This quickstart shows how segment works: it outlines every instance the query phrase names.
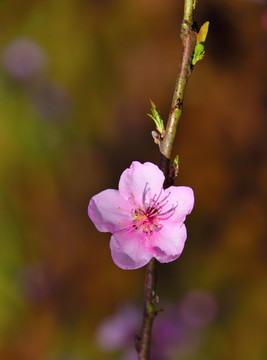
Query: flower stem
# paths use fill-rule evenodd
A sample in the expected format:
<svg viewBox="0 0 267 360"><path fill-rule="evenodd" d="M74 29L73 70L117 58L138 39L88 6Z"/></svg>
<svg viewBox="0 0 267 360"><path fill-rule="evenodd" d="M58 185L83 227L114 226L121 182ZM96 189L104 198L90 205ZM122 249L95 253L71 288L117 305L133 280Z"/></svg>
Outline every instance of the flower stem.
<svg viewBox="0 0 267 360"><path fill-rule="evenodd" d="M145 291L144 298L145 296L144 312L142 328L141 332L141 336L137 338L136 348L138 353L138 360L149 360L150 358L151 337L152 327L153 321L158 311L156 307L157 303L157 299L155 289L156 291L157 271L157 260L153 257L148 264L146 270L145 287Z"/></svg>
<svg viewBox="0 0 267 360"><path fill-rule="evenodd" d="M193 69L192 62L192 56L193 58L196 43L197 33L192 29L193 21L193 0L185 0L184 13L184 17L181 26L182 53L179 72L172 101L171 109L168 120L165 134L160 147L161 154L170 160L172 151L178 124L182 111L183 106L183 102L185 90L189 77Z"/></svg>
<svg viewBox="0 0 267 360"><path fill-rule="evenodd" d="M197 0L185 0L184 5L184 14L181 26L182 53L179 72L176 84L169 116L165 133L160 148L160 168L165 174L165 181L164 188L172 185L173 179L169 178L170 161L175 137L179 120L182 112L184 96L186 85L193 68L192 63L192 59L195 50L197 34L192 28L193 24L193 13L195 2ZM145 284L145 302L142 329L140 335L136 337L136 348L138 355L138 360L149 360L150 358L151 337L153 321L158 312L156 290L157 266L157 260L153 258L147 265Z"/></svg>

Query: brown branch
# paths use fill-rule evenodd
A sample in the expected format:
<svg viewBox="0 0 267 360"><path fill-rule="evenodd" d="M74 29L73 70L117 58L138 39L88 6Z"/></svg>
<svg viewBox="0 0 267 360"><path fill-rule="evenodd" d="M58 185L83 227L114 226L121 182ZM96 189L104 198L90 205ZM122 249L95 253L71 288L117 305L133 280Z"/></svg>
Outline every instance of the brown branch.
<svg viewBox="0 0 267 360"><path fill-rule="evenodd" d="M177 129L178 122L182 112L184 95L187 82L192 71L192 58L194 54L197 34L192 28L193 22L193 12L195 1L193 0L185 0L184 11L184 15L181 27L182 51L179 74L177 80L165 134L160 145L160 168L163 172L165 176L164 188L165 188L173 184L174 179L170 173L170 162L173 145ZM143 321L142 327L140 335L136 335L136 348L138 355L138 360L149 360L150 358L151 337L153 321L159 310L157 303L156 289L157 267L157 260L153 258L147 265L145 284L145 299Z"/></svg>
<svg viewBox="0 0 267 360"><path fill-rule="evenodd" d="M187 83L193 68L192 63L192 56L193 58L196 42L197 34L192 28L193 23L192 16L187 12L192 11L193 13L193 1L186 1L185 7L184 18L181 27L182 53L180 67L174 93L170 112L164 137L160 147L161 155L165 156L166 158L170 159L177 130L178 122L182 113L185 90ZM192 7L188 6L192 3ZM191 3L190 4L186 6L187 3Z"/></svg>
<svg viewBox="0 0 267 360"><path fill-rule="evenodd" d="M138 353L138 360L150 360L151 335L153 321L158 312L157 305L156 287L157 275L157 268L158 264L156 259L152 258L148 264L146 269L145 288L145 298L144 311L143 322L140 336L137 336L136 343L136 349Z"/></svg>

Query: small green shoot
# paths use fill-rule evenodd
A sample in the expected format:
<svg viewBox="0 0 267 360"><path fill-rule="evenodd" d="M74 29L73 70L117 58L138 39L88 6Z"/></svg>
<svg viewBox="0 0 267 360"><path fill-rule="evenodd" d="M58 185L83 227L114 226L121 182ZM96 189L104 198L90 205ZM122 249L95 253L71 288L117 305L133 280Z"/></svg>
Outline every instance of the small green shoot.
<svg viewBox="0 0 267 360"><path fill-rule="evenodd" d="M179 157L177 154L173 161L173 165L177 167L179 164Z"/></svg>
<svg viewBox="0 0 267 360"><path fill-rule="evenodd" d="M200 30L197 35L197 40L193 57L192 62L193 67L197 62L203 58L205 53L204 46L205 41L208 33L209 26L209 22L207 21L201 26Z"/></svg>
<svg viewBox="0 0 267 360"><path fill-rule="evenodd" d="M170 167L169 176L170 178L174 180L178 175L179 167L179 157L177 154L176 156L171 163Z"/></svg>
<svg viewBox="0 0 267 360"><path fill-rule="evenodd" d="M162 120L160 115L155 105L152 100L150 100L151 106L151 113L153 114L147 114L148 116L152 118L155 123L156 127L156 129L163 138L165 130L164 125L163 120Z"/></svg>

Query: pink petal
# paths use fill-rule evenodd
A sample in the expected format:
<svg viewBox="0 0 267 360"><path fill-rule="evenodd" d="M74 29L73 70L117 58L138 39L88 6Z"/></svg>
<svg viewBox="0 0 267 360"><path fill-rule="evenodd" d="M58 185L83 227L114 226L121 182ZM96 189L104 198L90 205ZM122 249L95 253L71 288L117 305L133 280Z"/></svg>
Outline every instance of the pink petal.
<svg viewBox="0 0 267 360"><path fill-rule="evenodd" d="M192 211L194 204L194 195L193 191L190 187L180 186L171 186L165 190L165 196L168 195L168 201L167 205L163 208L163 212L174 206L176 206L174 214L166 220L166 222L175 223L180 223L184 222L186 216Z"/></svg>
<svg viewBox="0 0 267 360"><path fill-rule="evenodd" d="M186 228L184 224L180 225L172 226L164 225L163 228L157 233L153 234L151 252L153 252L153 256L161 263L171 262L179 257L183 250L187 235Z"/></svg>
<svg viewBox="0 0 267 360"><path fill-rule="evenodd" d="M135 196L135 200L139 205L143 205L143 201L144 191L148 189L147 197L152 197L155 195L159 195L162 189L164 178L163 172L155 164L148 162L142 164L134 160L129 168L124 171L121 176L119 183L119 190L123 197L128 201L131 196Z"/></svg>
<svg viewBox="0 0 267 360"><path fill-rule="evenodd" d="M114 263L121 268L126 270L129 269L136 269L141 267L147 264L153 256L153 254L147 250L144 235L139 233L127 232L129 233L118 233L112 236L110 242L111 253Z"/></svg>
<svg viewBox="0 0 267 360"><path fill-rule="evenodd" d="M88 210L88 214L91 219L98 230L102 232L114 232L121 228L124 223L128 223L130 218L130 211L128 208L128 204L121 196L118 190L107 189L92 197L89 203Z"/></svg>

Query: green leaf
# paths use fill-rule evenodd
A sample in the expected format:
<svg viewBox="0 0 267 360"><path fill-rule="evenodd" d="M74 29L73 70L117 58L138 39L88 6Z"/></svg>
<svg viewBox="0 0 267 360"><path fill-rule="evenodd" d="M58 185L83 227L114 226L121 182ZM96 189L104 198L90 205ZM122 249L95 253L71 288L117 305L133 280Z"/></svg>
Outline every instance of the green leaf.
<svg viewBox="0 0 267 360"><path fill-rule="evenodd" d="M204 44L208 33L209 26L209 22L207 21L201 26L200 30L197 35L197 40L193 57L192 61L192 65L194 65L200 60L204 57L205 52L204 48Z"/></svg>
<svg viewBox="0 0 267 360"><path fill-rule="evenodd" d="M203 44L198 44L197 46L196 44L194 55L192 61L192 65L194 65L200 60L203 58L205 53L204 46Z"/></svg>
<svg viewBox="0 0 267 360"><path fill-rule="evenodd" d="M156 130L161 134L159 135L163 135L165 130L163 120L162 120L160 115L156 108L156 107L152 100L150 100L151 106L151 113L153 114L147 114L148 116L152 118L155 123L156 127Z"/></svg>
<svg viewBox="0 0 267 360"><path fill-rule="evenodd" d="M205 41L208 33L209 26L209 22L208 21L206 22L202 25L198 34L197 35L197 44L202 43L204 44Z"/></svg>

